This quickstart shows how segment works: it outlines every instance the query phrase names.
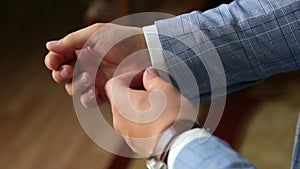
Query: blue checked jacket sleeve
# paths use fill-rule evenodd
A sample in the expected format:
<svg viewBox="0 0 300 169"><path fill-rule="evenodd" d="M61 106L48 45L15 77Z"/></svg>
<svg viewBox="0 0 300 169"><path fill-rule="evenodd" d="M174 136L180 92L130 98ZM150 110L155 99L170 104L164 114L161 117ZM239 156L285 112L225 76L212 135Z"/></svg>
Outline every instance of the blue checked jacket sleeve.
<svg viewBox="0 0 300 169"><path fill-rule="evenodd" d="M203 142L199 141L205 137L201 136L196 136L196 138L187 143L183 145L179 152L172 161L168 160L168 162L173 162L170 168L170 163L169 165L170 169L256 169L253 165L243 157L233 150L227 143L215 136L211 135L206 141ZM290 169L299 169L300 167L300 117L299 115L297 127L297 131L295 137L293 152ZM170 149L169 160L172 153L173 153L174 149Z"/></svg>
<svg viewBox="0 0 300 169"><path fill-rule="evenodd" d="M232 149L227 143L215 136L211 136L208 140L202 143L201 144L200 139L195 139L186 145L180 152L177 156L174 163L173 168L169 169L256 169L253 165L243 157Z"/></svg>
<svg viewBox="0 0 300 169"><path fill-rule="evenodd" d="M224 87L230 92L246 87L259 81L267 78L275 74L300 69L300 4L299 0L236 0L227 5L223 5L205 12L196 11L169 19L157 21L155 24L158 31L165 64L169 73L177 76L176 81L172 78L172 83L176 86L188 83L188 76L183 68L182 64L186 64L193 74L197 82L201 102L210 99L211 95L211 88L210 79L203 63L196 55L201 55L202 58L208 57L205 53L201 53L202 40L194 34L201 31L213 45L223 65L227 84ZM190 99L195 96L186 95L186 91L180 91ZM196 54L194 51L200 51Z"/></svg>

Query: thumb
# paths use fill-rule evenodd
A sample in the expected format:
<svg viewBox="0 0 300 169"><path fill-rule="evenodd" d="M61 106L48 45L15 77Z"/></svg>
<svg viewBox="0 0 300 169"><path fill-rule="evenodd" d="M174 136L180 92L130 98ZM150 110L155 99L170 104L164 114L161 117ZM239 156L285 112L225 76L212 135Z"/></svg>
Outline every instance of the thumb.
<svg viewBox="0 0 300 169"><path fill-rule="evenodd" d="M130 84L132 79L136 76L137 72L128 72L130 73L125 73L118 76L112 78L106 82L105 87L105 91L108 98L110 102L112 102L114 97L115 99L118 98L121 100L126 99L129 93L127 92L129 92L133 93L135 90L130 88ZM122 99L120 99L121 97Z"/></svg>
<svg viewBox="0 0 300 169"><path fill-rule="evenodd" d="M82 48L84 46L94 33L98 31L102 26L102 25L98 23L85 28L79 30L75 32L69 34L60 40L58 41L53 41L47 42L46 46L48 50L53 51L59 53L72 53L76 50L78 50Z"/></svg>
<svg viewBox="0 0 300 169"><path fill-rule="evenodd" d="M149 67L144 71L143 80L143 84L146 90L149 91L156 89L160 89L164 88L164 86L168 85L169 87L170 83L167 82L160 77L157 72L153 67Z"/></svg>

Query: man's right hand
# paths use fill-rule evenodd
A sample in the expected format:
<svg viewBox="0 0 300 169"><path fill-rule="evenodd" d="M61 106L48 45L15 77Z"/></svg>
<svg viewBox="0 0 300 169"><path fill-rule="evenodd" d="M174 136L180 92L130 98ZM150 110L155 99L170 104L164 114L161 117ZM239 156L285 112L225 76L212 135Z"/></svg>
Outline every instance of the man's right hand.
<svg viewBox="0 0 300 169"><path fill-rule="evenodd" d="M119 76L117 76L111 79L106 83L105 87L111 106L113 121L113 125L116 131L120 133L133 151L145 157L149 156L157 143L158 136L175 122L179 120L184 120L195 121L197 117L197 113L190 101L183 96L172 84L162 79L154 68L147 68L143 74L142 82L146 90L138 90L130 88L130 83L135 74L125 73Z"/></svg>
<svg viewBox="0 0 300 169"><path fill-rule="evenodd" d="M53 79L58 83L64 83L67 94L74 96L79 95L82 103L85 107L94 107L106 100L106 96L104 88L106 82L113 77L114 72L121 62L131 54L143 49L147 49L147 47L143 33L141 28L116 25L114 24L103 24L99 23L69 34L63 38L57 41L51 41L46 44L46 46L49 51L45 58L45 64L52 72ZM131 65L123 68L125 73L132 70L137 70L141 67L147 67L151 65L149 54L143 54ZM76 68L76 74L73 74L75 63L80 66L78 72ZM96 72L95 81L93 81L93 76ZM94 101L96 98L97 102Z"/></svg>

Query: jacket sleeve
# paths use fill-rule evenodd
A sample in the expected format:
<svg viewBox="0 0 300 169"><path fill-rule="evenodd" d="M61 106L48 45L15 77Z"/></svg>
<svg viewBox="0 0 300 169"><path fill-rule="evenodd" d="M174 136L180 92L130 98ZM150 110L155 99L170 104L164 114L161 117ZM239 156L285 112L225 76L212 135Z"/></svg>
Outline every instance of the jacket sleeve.
<svg viewBox="0 0 300 169"><path fill-rule="evenodd" d="M201 134L201 129L195 129L190 131L192 136L199 135L193 139L186 142L185 139L190 136L189 133L185 133L186 136L181 135L176 141L172 147L169 153L168 164L169 169L234 169L255 169L255 167L247 160L235 151L224 141L215 136L211 135L207 135Z"/></svg>
<svg viewBox="0 0 300 169"><path fill-rule="evenodd" d="M227 5L223 4L216 8L204 12L196 11L169 19L157 21L155 24L157 28L160 42L166 67L171 77L172 82L187 98L192 99L200 96L202 102L211 98L212 82L218 84L218 77L210 76L209 71L213 71L215 74L224 74L225 82L220 84L215 87L220 89L224 88L231 92L246 87L275 74L300 69L300 4L299 0L236 0ZM192 80L196 81L198 93L192 92L196 85L191 85ZM215 61L220 60L221 65Z"/></svg>

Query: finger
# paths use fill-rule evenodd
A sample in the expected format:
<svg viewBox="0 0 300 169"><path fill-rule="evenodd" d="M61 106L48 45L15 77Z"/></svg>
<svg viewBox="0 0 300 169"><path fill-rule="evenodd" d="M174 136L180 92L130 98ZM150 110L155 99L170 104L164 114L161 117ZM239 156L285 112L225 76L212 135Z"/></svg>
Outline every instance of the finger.
<svg viewBox="0 0 300 169"><path fill-rule="evenodd" d="M66 90L69 95L74 96L79 95L89 90L92 85L92 78L89 73L85 72L83 73L82 73L75 78L73 78L73 81L69 83L66 84L65 87Z"/></svg>
<svg viewBox="0 0 300 169"><path fill-rule="evenodd" d="M98 96L99 93L98 92L97 88L90 88L87 92L83 93L80 98L81 102L82 103L84 107L89 108L94 108L99 105L103 103L103 99L102 101Z"/></svg>
<svg viewBox="0 0 300 169"><path fill-rule="evenodd" d="M72 77L74 69L73 70L73 66L69 65L65 65L61 66L59 70L53 70L52 73L52 77L56 82L61 83L69 81Z"/></svg>
<svg viewBox="0 0 300 169"><path fill-rule="evenodd" d="M139 122L141 116L140 112L141 113L149 108L150 104L147 99L148 98L148 94L146 91L142 90L135 90L130 88L130 82L132 78L136 75L136 71L135 73L127 73L113 78L108 81L105 86L106 94L109 101L111 105L113 117L114 127L118 129L119 124L117 123L121 122L117 119L124 119L121 121L128 123L132 123Z"/></svg>
<svg viewBox="0 0 300 169"><path fill-rule="evenodd" d="M129 87L133 85L132 83L132 79L133 81L137 74L138 76L138 72L132 72L124 74L123 74L113 78L106 82L105 87L105 91L108 98L110 102L113 102L113 98L122 98L127 97L124 99L128 99L128 93L140 93L143 91L134 90Z"/></svg>
<svg viewBox="0 0 300 169"><path fill-rule="evenodd" d="M197 113L191 103L182 95L179 92L172 84L167 82L160 77L155 69L151 67L150 67L145 70L143 78L143 83L145 87L146 91L151 91L151 92L157 89L160 89L165 95L167 99L168 100L165 100L167 104L172 107L178 107L178 105L181 110L183 110L190 113L180 113L178 118L184 119L188 119L192 120L196 119L197 115ZM159 101L159 97L156 98L152 100L154 100L153 105L159 105L163 100ZM153 107L156 108L156 106Z"/></svg>
<svg viewBox="0 0 300 169"><path fill-rule="evenodd" d="M64 60L63 56L54 52L49 52L46 56L44 62L47 68L51 70L57 70L61 65L64 61Z"/></svg>
<svg viewBox="0 0 300 169"><path fill-rule="evenodd" d="M46 46L48 50L63 54L68 54L72 53L76 50L81 49L92 35L103 26L100 24L95 24L77 31L69 34L60 40L58 41L51 41L46 44Z"/></svg>
<svg viewBox="0 0 300 169"><path fill-rule="evenodd" d="M74 58L75 60L75 55L71 54L73 55L65 55L50 51L46 56L44 61L47 68L51 70L56 70L60 68L63 64L66 64L70 62L75 61Z"/></svg>
<svg viewBox="0 0 300 169"><path fill-rule="evenodd" d="M143 75L143 84L146 90L147 91L151 91L157 89L161 89L163 90L167 89L176 90L176 89L172 84L167 82L160 77L155 69L151 67L150 67L146 69Z"/></svg>

